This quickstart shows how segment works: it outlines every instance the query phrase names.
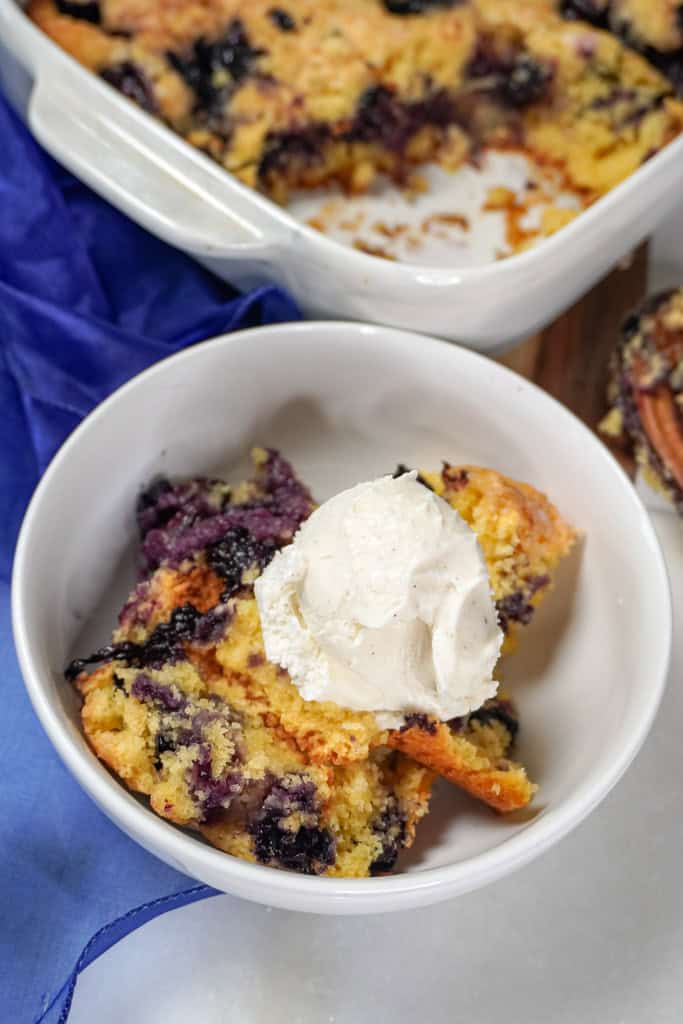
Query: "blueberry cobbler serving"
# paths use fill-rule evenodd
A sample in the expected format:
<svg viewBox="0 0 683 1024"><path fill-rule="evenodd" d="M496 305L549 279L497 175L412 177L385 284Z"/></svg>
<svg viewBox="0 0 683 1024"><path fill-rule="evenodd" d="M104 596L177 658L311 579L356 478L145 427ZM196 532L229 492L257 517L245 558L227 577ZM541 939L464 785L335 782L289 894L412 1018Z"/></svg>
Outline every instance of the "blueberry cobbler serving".
<svg viewBox="0 0 683 1024"><path fill-rule="evenodd" d="M570 187L588 204L623 179L682 131L683 111L669 77L656 68L669 58L647 59L680 46L679 8L661 3L655 25L638 12L646 2L574 3L557 10L555 0L282 0L252 0L248 3L224 0L31 0L27 11L37 24L79 61L148 112L154 114L244 182L285 203L291 189L310 188L335 180L352 192L365 192L380 172L405 185L414 166L433 160L450 169L477 158L485 147L519 147L536 160L560 169ZM604 29L607 5L623 29L619 38ZM621 40L642 39L643 56Z"/></svg>
<svg viewBox="0 0 683 1024"><path fill-rule="evenodd" d="M69 665L65 673L82 695L82 727L96 755L132 790L148 797L152 810L175 824L199 831L215 847L249 861L308 874L359 877L389 872L427 812L432 782L439 774L501 813L524 807L536 791L523 766L512 759L519 723L513 703L499 692L491 674L501 648L509 645L548 591L554 569L573 544L575 534L542 493L487 469L444 464L440 472L414 472L401 465L394 474L344 492L319 507L284 458L274 450L254 449L252 478L234 487L215 479L153 480L137 501L140 579L121 610L111 644Z"/></svg>
<svg viewBox="0 0 683 1024"><path fill-rule="evenodd" d="M632 449L647 481L671 501L683 517L683 288L664 292L647 300L641 308L627 319L622 328L622 336L611 363L608 395L611 408L600 427L603 434Z"/></svg>

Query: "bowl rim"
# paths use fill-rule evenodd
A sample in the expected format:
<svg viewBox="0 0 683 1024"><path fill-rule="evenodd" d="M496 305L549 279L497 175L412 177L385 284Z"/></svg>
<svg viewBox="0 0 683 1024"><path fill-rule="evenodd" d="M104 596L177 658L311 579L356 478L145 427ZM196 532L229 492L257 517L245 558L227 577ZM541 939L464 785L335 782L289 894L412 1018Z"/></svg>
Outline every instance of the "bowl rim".
<svg viewBox="0 0 683 1024"><path fill-rule="evenodd" d="M300 321L246 329L209 339L167 357L131 378L91 411L58 449L35 489L24 516L16 547L12 579L12 620L15 646L24 682L35 713L64 764L100 808L129 835L177 869L204 878L221 879L226 892L279 907L327 913L363 913L403 909L429 904L475 889L525 865L569 832L598 805L626 771L648 734L666 686L672 642L672 609L669 581L661 547L647 511L623 469L584 423L549 394L513 371L476 352L427 336L396 328L340 321ZM378 878L359 879L306 876L243 861L212 847L163 820L141 803L112 775L108 773L92 751L84 752L61 720L48 695L49 687L36 666L24 601L31 585L31 537L44 515L44 499L85 434L128 394L146 386L149 381L218 347L257 343L267 333L274 336L293 333L318 341L320 354L325 354L319 337L332 344L336 336L356 334L441 349L451 348L453 361L464 360L515 384L519 402L527 389L548 406L561 428L562 419L579 427L597 457L622 486L622 500L631 502L639 516L652 577L660 591L662 638L652 651L648 685L637 692L636 710L623 725L619 753L597 778L594 770L564 799L491 848L454 863Z"/></svg>

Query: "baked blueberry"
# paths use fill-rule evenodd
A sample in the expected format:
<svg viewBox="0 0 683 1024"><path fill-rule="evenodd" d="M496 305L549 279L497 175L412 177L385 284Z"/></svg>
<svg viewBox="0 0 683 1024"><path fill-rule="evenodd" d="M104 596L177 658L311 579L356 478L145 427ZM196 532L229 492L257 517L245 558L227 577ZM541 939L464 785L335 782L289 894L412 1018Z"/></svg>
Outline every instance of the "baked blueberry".
<svg viewBox="0 0 683 1024"><path fill-rule="evenodd" d="M100 72L101 78L143 109L149 112L156 112L156 104L152 87L144 72L131 61L125 61L121 63L103 68Z"/></svg>

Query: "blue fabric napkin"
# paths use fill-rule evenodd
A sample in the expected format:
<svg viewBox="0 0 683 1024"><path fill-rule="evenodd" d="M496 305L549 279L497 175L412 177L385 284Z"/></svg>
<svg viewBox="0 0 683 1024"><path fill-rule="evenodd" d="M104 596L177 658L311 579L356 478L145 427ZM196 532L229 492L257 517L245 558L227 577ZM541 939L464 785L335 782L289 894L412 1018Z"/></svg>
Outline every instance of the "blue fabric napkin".
<svg viewBox="0 0 683 1024"><path fill-rule="evenodd" d="M9 599L10 566L18 527L31 492L52 455L81 418L121 383L152 363L201 339L238 328L299 318L297 307L284 292L268 286L242 297L176 251L143 232L59 167L39 148L0 96L0 676L3 699L0 717L0 1018L14 1023L66 1020L77 972L134 927L166 910L212 893L148 855L107 820L71 778L43 734L26 697L11 639Z"/></svg>

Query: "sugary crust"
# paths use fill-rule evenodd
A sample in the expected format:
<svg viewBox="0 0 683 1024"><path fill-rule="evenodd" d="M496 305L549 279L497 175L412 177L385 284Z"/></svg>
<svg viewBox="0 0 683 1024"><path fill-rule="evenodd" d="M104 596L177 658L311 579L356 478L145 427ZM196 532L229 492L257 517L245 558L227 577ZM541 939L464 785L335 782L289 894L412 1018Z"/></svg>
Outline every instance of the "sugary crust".
<svg viewBox="0 0 683 1024"><path fill-rule="evenodd" d="M456 734L447 724L431 722L429 729L413 726L405 730L392 732L389 741L391 746L443 776L453 783L500 812L509 812L527 806L538 787L528 779L523 766L507 760L504 756L510 743L509 736L498 745L494 742L493 757L489 748L481 746L481 732L489 733L486 739L490 743L493 726L484 726L479 729L471 728L469 736Z"/></svg>
<svg viewBox="0 0 683 1024"><path fill-rule="evenodd" d="M657 51L666 53L683 48L683 19L679 0L610 0L610 27L628 42L640 48L650 47Z"/></svg>
<svg viewBox="0 0 683 1024"><path fill-rule="evenodd" d="M102 0L99 26L59 12L56 0L31 0L29 14L43 30L85 66L105 77L247 183L285 202L290 187L311 188L333 178L352 191L366 190L379 170L404 181L408 166L441 157L448 167L467 158L471 149L490 144L522 144L542 160L562 166L569 182L588 202L620 181L682 130L683 111L661 74L611 35L582 23L566 23L540 0L472 0L447 7L430 5L418 16L395 16L378 0L286 0L287 29L274 16L271 0L195 0L191 2ZM240 41L225 59L206 49L226 38Z"/></svg>
<svg viewBox="0 0 683 1024"><path fill-rule="evenodd" d="M545 495L530 485L513 480L496 471L475 466L452 466L445 463L441 472L426 472L421 475L432 488L455 508L475 532L481 545L489 572L493 597L497 603L501 621L507 633L504 652L513 649L518 626L530 621L534 610L552 588L552 576L560 561L569 554L576 540L576 531L562 517L557 509Z"/></svg>
<svg viewBox="0 0 683 1024"><path fill-rule="evenodd" d="M683 18L680 12L681 6L678 0L535 0L538 6L548 13L558 12L568 19L580 22L591 22L609 30L622 42L651 57L661 54L671 54L683 48Z"/></svg>

